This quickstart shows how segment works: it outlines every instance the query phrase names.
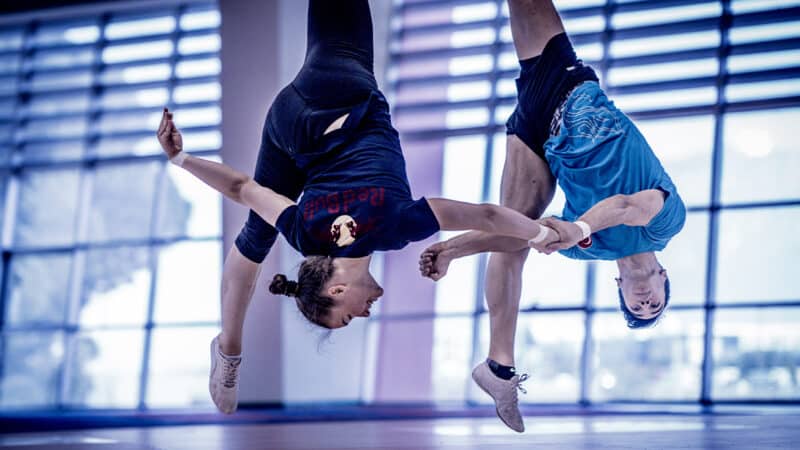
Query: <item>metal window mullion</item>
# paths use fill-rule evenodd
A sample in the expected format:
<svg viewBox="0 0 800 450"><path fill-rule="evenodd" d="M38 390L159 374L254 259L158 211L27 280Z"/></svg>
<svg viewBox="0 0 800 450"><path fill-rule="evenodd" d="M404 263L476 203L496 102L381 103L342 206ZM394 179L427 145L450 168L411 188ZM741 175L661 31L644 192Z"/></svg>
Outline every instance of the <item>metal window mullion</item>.
<svg viewBox="0 0 800 450"><path fill-rule="evenodd" d="M587 264L585 283L586 281L585 296L584 336L581 351L579 374L579 403L583 406L588 406L592 404L590 397L590 383L592 379L592 369L591 364L594 347L592 338L593 328L593 320L595 313L595 289L596 263L590 260ZM611 41L613 37L612 17L617 8L614 0L607 0L602 10L604 22L604 28L601 34L601 43L603 50L603 55L598 68L599 72L598 76L603 84L609 70L610 50Z"/></svg>
<svg viewBox="0 0 800 450"><path fill-rule="evenodd" d="M140 13L144 11L151 11L157 8L170 8L179 3L202 7L216 7L217 1L201 0L121 0L112 2L98 2L82 4L78 4L62 7L9 14L0 16L0 25L6 25L29 20L34 17L46 20L77 20L98 15L112 8L117 13Z"/></svg>
<svg viewBox="0 0 800 450"><path fill-rule="evenodd" d="M770 201L763 201L751 202L733 203L722 205L716 207L706 206L694 206L686 208L688 212L707 212L721 210L732 210L751 209L770 208L793 207L800 206L800 197L793 199Z"/></svg>
<svg viewBox="0 0 800 450"><path fill-rule="evenodd" d="M67 403L69 391L69 377L75 369L75 362L72 357L72 349L74 348L77 331L80 331L79 318L80 307L82 303L82 299L85 294L83 280L85 276L87 255L85 251L75 251L72 255L72 261L69 278L70 282L68 296L66 304L65 323L63 328L65 336L64 369L59 391L59 404L62 409Z"/></svg>
<svg viewBox="0 0 800 450"><path fill-rule="evenodd" d="M3 284L6 284L5 276L6 272L5 267L12 258L13 254L10 250L13 246L13 235L18 209L20 190L20 172L15 163L23 146L22 141L17 139L16 132L11 137L9 161L9 169L5 195L5 208L3 212L2 235L2 241L4 265L4 273ZM11 121L14 129L19 130L25 125L22 112L23 106L28 100L29 96L22 93L23 87L29 77L25 69L26 62L30 54L29 43L37 24L31 20L24 28L22 39L19 50L19 64L16 71L17 91L13 94L15 103ZM4 325L4 320L7 299L5 288L0 293L0 328Z"/></svg>
<svg viewBox="0 0 800 450"><path fill-rule="evenodd" d="M12 140L10 159L9 163L13 166L15 161L20 158L23 146L23 140L18 137L23 134L19 131L24 129L28 121L23 113L24 109L24 105L28 103L30 99L30 84L33 71L28 70L29 65L33 67L34 50L31 41L31 37L34 33L38 25L38 21L30 21L24 28L20 50L20 58L16 76L17 82L17 87L15 95L16 101L14 114L11 120L15 130L11 138Z"/></svg>
<svg viewBox="0 0 800 450"><path fill-rule="evenodd" d="M495 0L496 10L495 17L491 23L496 37L491 47L492 69L488 77L490 84L490 95L487 100L488 120L488 125L494 125L496 109L498 104L497 85L500 78L499 73L499 62L503 47L501 39L501 32L505 22L505 18L502 13L504 0ZM481 316L484 311L483 307L486 273L489 256L485 253L481 253L478 257L478 261L476 273L476 287L472 329L472 349L467 369L468 373L477 358L480 345ZM490 195L494 145L494 131L492 127L487 127L483 133L486 139L485 150L482 193L481 193L482 201L488 201ZM465 386L464 398L468 402L471 385L468 381Z"/></svg>
<svg viewBox="0 0 800 450"><path fill-rule="evenodd" d="M149 106L121 107L105 108L95 105L88 108L88 112L95 113L120 114L133 113L145 114L153 111L155 107ZM82 112L77 111L70 111L66 112L61 112L53 114L29 115L26 118L34 120L56 120L71 119ZM181 103L181 106L185 108L203 108L215 106L219 103L215 100L200 100ZM82 139L74 137L60 137L42 140L45 141L74 141ZM6 123L13 123L13 121L0 121ZM144 130L138 132L145 134Z"/></svg>
<svg viewBox="0 0 800 450"><path fill-rule="evenodd" d="M158 280L158 261L161 247L150 246L149 250L150 254L150 264L152 276L148 302L147 317L144 332L144 341L140 380L138 410L147 410L146 395L149 384L150 368L150 355L152 348L152 334L155 327L154 319L155 311L155 299ZM175 103L173 96L177 78L176 69L179 58L179 51L178 46L180 38L183 34L180 26L180 19L186 8L186 4L180 4L173 12L176 24L174 31L170 36L173 49L169 61L171 74L166 83L168 94L168 106L171 110ZM169 176L166 163L163 162L157 188L154 194L149 237L153 239L157 235L160 212L160 206L164 197L163 193Z"/></svg>
<svg viewBox="0 0 800 450"><path fill-rule="evenodd" d="M20 65L20 82L18 86L18 99L16 115L17 126L21 129L29 122L29 118L22 114L23 106L30 102L31 94L30 86L34 73L47 71L43 70L35 70L34 56L38 49L32 42L32 36L40 24L38 20L31 20L26 28L26 32L23 38L23 58ZM67 380L70 368L69 362L74 333L70 325L70 304L72 299L68 297L64 305L63 318L63 324L52 331L61 331L64 353L56 372L56 389L54 401L54 410L64 410L64 397L68 384ZM13 170L19 179L24 171L20 168L23 157L23 148L29 141L29 136L15 136L15 151L12 157ZM16 221L16 215L20 201L21 190L17 184L16 189L15 217L11 220ZM74 263L69 276L70 282L74 274ZM74 233L78 233L76 227ZM14 239L10 235L8 239ZM73 240L77 236L73 235Z"/></svg>
<svg viewBox="0 0 800 450"><path fill-rule="evenodd" d="M90 151L86 159L80 160L74 159L54 162L44 161L25 162L24 164L26 169L35 168L39 169L62 168L89 168L95 166L97 162L101 162L105 165L122 164L134 162L147 162L156 161L164 157L160 154L136 155L132 154L116 156L100 156L92 155ZM220 150L207 150L195 151L189 152L195 156L217 156Z"/></svg>
<svg viewBox="0 0 800 450"><path fill-rule="evenodd" d="M703 104L705 105L677 107L653 110L640 110L630 111L626 113L631 119L638 120L656 119L714 114L718 106L713 104ZM502 131L504 127L499 125L489 125L453 129L443 128L430 128L403 132L404 141L408 142L429 140L433 138L470 135L483 132L488 128L498 131ZM780 108L787 108L800 106L800 95L769 99L758 99L731 103L727 102L720 104L729 112L755 111Z"/></svg>
<svg viewBox="0 0 800 450"><path fill-rule="evenodd" d="M17 214L19 199L18 199L20 188L19 171L13 170L9 170L5 193L5 210L2 212L3 216L1 245L4 251L9 251L13 250L14 244L13 240L14 234L14 228ZM2 304L4 305L4 292L2 292L3 300Z"/></svg>
<svg viewBox="0 0 800 450"><path fill-rule="evenodd" d="M8 251L2 250L2 267L0 267L0 341L0 355L6 355L6 339L4 339L7 332L7 328L5 325L5 304L8 280L9 266L11 255ZM0 380L4 380L5 370L5 361L3 357L0 357ZM3 405L3 389L0 389L0 405Z"/></svg>
<svg viewBox="0 0 800 450"><path fill-rule="evenodd" d="M152 331L154 327L155 303L155 298L157 290L158 276L158 260L162 246L152 245L148 247L151 276L150 288L148 294L148 300L146 321L144 327L144 339L142 357L141 370L139 382L139 392L137 409L142 410L147 409L146 398L150 365L150 354L152 346ZM149 236L153 237L157 231L159 218L159 207L164 196L163 193L168 175L166 164L163 164L158 178L157 187L154 196Z"/></svg>
<svg viewBox="0 0 800 450"><path fill-rule="evenodd" d="M90 215L91 199L94 183L94 173L87 170L82 170L81 181L79 187L79 200L77 204L75 222L75 235L74 240L77 245L69 252L73 255L69 278L69 289L65 309L65 320L64 324L65 338L64 368L59 391L59 407L63 409L66 405L69 392L69 377L76 368L75 363L72 357L77 333L81 331L80 322L80 311L83 298L85 294L83 281L85 277L86 269L87 251L79 250L82 243L87 241Z"/></svg>
<svg viewBox="0 0 800 450"><path fill-rule="evenodd" d="M80 323L80 310L85 293L83 281L86 275L86 268L87 252L77 250L84 244L89 242L89 236L91 201L94 188L95 176L95 168L94 163L76 168L80 171L79 199L76 210L73 259L69 278L70 284L66 315L65 326L67 331L64 358L64 369L61 379L59 399L59 407L63 409L66 405L69 393L69 377L77 368L73 357L77 336L81 330ZM88 155L94 142L93 132L98 116L92 107L100 93L95 89L90 89L89 94L89 107L85 113L87 132L82 139L84 143L84 155ZM93 57L96 61L101 58L104 45L103 32L110 16L106 14L101 16L98 25L102 31L100 38L93 45L94 53ZM91 74L92 86L99 77L99 70L97 64L93 64Z"/></svg>
<svg viewBox="0 0 800 450"><path fill-rule="evenodd" d="M721 41L718 53L719 70L717 80L717 106L715 114L714 146L712 151L711 196L711 207L709 221L706 273L705 306L704 313L704 332L701 389L699 403L704 406L709 406L713 404L711 397L713 362L713 311L716 299L716 280L719 220L719 210L721 199L721 180L723 164L724 126L724 115L726 111L726 104L725 89L728 82L727 59L730 51L729 32L733 18L731 11L730 0L721 0L723 10L719 28Z"/></svg>
<svg viewBox="0 0 800 450"><path fill-rule="evenodd" d="M592 366L591 368L592 354L594 349L592 336L593 330L593 323L595 296L594 294L595 288L596 265L593 261L587 262L585 296L585 311L584 316L585 324L584 337L581 351L579 371L579 403L583 406L590 406L592 402L590 398L590 382L592 378Z"/></svg>
<svg viewBox="0 0 800 450"><path fill-rule="evenodd" d="M6 312L8 299L7 292L8 278L10 265L13 254L8 249L12 247L13 235L13 228L16 217L19 191L19 172L14 170L9 170L6 182L5 198L3 215L2 230L0 237L0 245L2 252L2 271L0 281L0 380L4 380L5 370L6 340L7 331L6 320ZM25 76L24 66L27 55L27 46L35 25L31 22L24 29L19 54L19 62L16 73L17 89L12 120L15 124L15 128L19 128L19 111L25 100L19 92ZM13 160L20 147L19 143L15 141L15 136L11 136L9 162L13 164ZM3 390L0 388L0 406L3 402Z"/></svg>
<svg viewBox="0 0 800 450"><path fill-rule="evenodd" d="M218 241L222 238L218 235L215 236L196 237L186 236L181 236L172 238L136 239L120 239L87 243L82 243L69 246L36 248L34 247L25 247L6 249L15 254L45 254L60 253L83 250L104 249L123 247L162 246L178 242L201 242Z"/></svg>
<svg viewBox="0 0 800 450"><path fill-rule="evenodd" d="M81 327L81 331L117 331L121 330L130 331L137 331L141 330L141 325L137 324L117 323L110 323L101 325L92 325ZM44 331L49 332L63 330L63 325L52 323L40 323L38 324L31 324L7 327L7 330L14 332ZM218 321L209 321L179 322L174 321L172 322L163 322L159 323L159 328L196 328L212 327L220 325ZM68 326L66 330L77 331L77 326Z"/></svg>

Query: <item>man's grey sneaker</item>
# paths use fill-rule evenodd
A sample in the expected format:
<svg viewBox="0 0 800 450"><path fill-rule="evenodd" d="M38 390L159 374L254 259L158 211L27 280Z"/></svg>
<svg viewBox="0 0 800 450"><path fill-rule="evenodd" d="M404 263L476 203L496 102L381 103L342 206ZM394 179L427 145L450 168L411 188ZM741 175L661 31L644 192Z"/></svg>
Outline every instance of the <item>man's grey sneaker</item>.
<svg viewBox="0 0 800 450"><path fill-rule="evenodd" d="M211 365L209 381L209 391L213 401L217 408L226 415L235 412L238 404L238 370L241 363L241 355L233 356L223 354L220 349L217 335L211 342Z"/></svg>
<svg viewBox="0 0 800 450"><path fill-rule="evenodd" d="M527 374L513 376L510 380L505 380L494 375L485 360L475 367L472 373L472 377L476 384L494 400L498 417L510 428L520 433L524 431L525 427L518 406L518 397L517 390L528 393L520 384L529 378Z"/></svg>

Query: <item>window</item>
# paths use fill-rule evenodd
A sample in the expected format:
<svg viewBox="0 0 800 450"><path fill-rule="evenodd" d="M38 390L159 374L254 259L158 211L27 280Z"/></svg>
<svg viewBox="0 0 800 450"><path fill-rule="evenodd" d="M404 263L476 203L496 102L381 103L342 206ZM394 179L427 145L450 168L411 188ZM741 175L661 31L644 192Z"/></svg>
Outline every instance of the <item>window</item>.
<svg viewBox="0 0 800 450"><path fill-rule="evenodd" d="M0 409L113 408L177 407L208 404L206 354L183 358L191 343L210 341L219 323L218 290L222 261L221 236L221 198L189 176L166 163L154 135L164 105L174 110L188 150L216 159L220 148L219 13L214 3L192 2L188 4L172 2L157 11L115 10L112 4L101 5L94 13L82 12L79 17L65 9L64 18L4 24L0 28L0 206L2 221L2 289L0 293Z"/></svg>
<svg viewBox="0 0 800 450"><path fill-rule="evenodd" d="M800 43L800 2L747 0L683 2L564 0L555 2L579 57L595 67L610 98L635 121L674 180L689 209L685 228L658 257L671 276L671 307L656 329L628 331L620 314L614 278L618 272L614 262L583 262L532 254L525 265L516 345L518 369L531 371L530 392L522 401L545 403L637 401L703 402L756 400L775 397L798 401L798 359L791 351L800 297L792 277L800 239L792 229L800 205L799 162L792 127L800 121ZM508 22L509 11L505 0L427 1L395 1L389 74L396 123L405 148L427 177L442 177L439 191L423 193L476 202L498 202L505 151L505 122L516 104L515 80L519 69ZM371 327L411 327L417 336L429 336L433 344L430 400L487 402L469 379L469 369L486 355L488 347L488 314L483 292L487 255L454 261L446 277L434 286L435 304L415 299L428 293L421 288L405 303L387 301L371 320ZM559 214L565 198L559 190L545 214ZM388 265L400 256L386 255Z"/></svg>

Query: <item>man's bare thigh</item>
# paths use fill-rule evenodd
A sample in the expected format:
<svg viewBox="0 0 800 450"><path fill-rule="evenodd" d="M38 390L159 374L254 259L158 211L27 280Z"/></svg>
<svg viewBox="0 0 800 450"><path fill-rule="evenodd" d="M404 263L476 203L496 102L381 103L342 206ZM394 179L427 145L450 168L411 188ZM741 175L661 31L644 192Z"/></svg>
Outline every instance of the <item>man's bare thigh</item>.
<svg viewBox="0 0 800 450"><path fill-rule="evenodd" d="M551 0L508 0L512 35L518 59L522 60L531 58L540 55L548 41L554 36L565 31L559 15Z"/></svg>
<svg viewBox="0 0 800 450"><path fill-rule="evenodd" d="M502 205L516 210L532 218L539 218L552 200L555 190L555 179L550 171L548 164L515 135L507 135L507 141L506 158L502 176L500 201Z"/></svg>

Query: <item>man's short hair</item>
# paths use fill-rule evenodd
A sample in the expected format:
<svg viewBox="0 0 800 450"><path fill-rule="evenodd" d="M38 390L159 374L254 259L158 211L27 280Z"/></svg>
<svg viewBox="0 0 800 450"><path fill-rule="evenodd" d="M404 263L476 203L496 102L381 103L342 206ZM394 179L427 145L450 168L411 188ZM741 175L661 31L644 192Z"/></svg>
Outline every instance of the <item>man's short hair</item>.
<svg viewBox="0 0 800 450"><path fill-rule="evenodd" d="M666 278L664 284L664 290L665 294L664 301L664 305L659 314L649 319L641 319L635 316L627 307L624 300L622 289L618 287L618 292L620 303L620 307L627 325L630 329L637 329L651 327L660 319L667 307L670 296L670 285L669 278Z"/></svg>

